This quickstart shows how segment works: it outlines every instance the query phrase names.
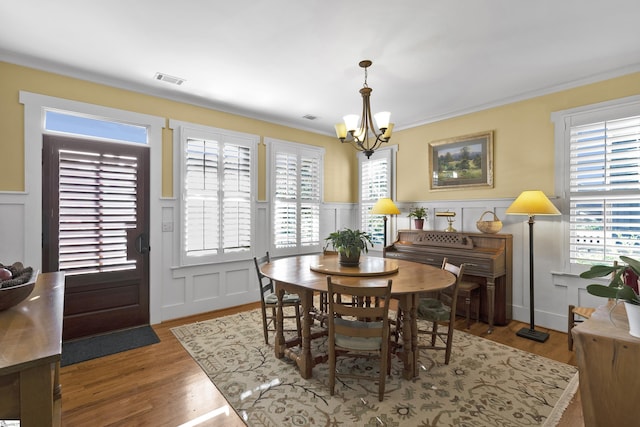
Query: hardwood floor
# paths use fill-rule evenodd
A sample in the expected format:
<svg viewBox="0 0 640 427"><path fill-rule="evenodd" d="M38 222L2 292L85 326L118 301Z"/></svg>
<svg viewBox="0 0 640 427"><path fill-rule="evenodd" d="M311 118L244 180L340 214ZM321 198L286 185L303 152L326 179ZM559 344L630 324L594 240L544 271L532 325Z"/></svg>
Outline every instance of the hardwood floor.
<svg viewBox="0 0 640 427"><path fill-rule="evenodd" d="M243 422L228 404L208 378L175 338L170 329L176 326L230 314L240 311L259 307L258 303L166 322L153 327L161 341L157 344L61 368L62 402L62 426L213 426L220 427L243 426ZM575 365L575 354L567 350L567 337L565 333L537 328L550 334L549 340L545 343L539 343L515 336L516 331L526 325L514 321L504 327L497 327L492 335L486 334L486 324L478 323L472 324L468 332L494 341L537 354L562 362ZM563 427L580 427L584 426L579 399L567 409L560 424ZM461 317L455 327L464 330L465 322Z"/></svg>

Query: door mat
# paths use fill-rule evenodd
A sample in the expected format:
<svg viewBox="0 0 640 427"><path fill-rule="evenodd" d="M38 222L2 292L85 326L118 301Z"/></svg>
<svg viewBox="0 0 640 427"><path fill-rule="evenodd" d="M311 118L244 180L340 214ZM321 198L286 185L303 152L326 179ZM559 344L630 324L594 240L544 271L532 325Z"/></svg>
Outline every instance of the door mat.
<svg viewBox="0 0 640 427"><path fill-rule="evenodd" d="M63 343L62 350L61 366L66 366L85 361L161 342L151 326L145 326L128 329L92 337L84 338Z"/></svg>

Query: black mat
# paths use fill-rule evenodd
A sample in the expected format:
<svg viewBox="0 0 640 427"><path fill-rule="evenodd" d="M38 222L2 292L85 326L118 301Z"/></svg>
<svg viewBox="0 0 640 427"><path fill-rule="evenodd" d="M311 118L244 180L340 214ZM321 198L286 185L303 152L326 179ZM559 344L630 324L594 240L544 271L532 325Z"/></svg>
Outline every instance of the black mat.
<svg viewBox="0 0 640 427"><path fill-rule="evenodd" d="M150 326L142 326L97 336L75 340L63 343L62 349L61 366L65 366L133 349L161 342Z"/></svg>

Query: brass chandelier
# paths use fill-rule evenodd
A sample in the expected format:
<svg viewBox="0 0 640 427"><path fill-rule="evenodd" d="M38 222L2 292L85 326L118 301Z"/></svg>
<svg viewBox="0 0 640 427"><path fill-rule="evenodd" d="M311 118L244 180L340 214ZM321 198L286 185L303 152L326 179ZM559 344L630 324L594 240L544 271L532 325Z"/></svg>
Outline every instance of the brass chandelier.
<svg viewBox="0 0 640 427"><path fill-rule="evenodd" d="M392 131L394 124L389 122L390 118L390 112L380 112L374 115L378 131L374 126L372 118L370 103L370 95L372 90L367 84L367 68L372 65L372 61L368 60L362 60L358 65L365 70L365 78L363 86L360 91L363 101L362 113L361 117L355 114L347 115L343 117L344 123L339 123L335 125L336 134L342 143L352 143L357 150L361 151L369 158L380 145L390 140Z"/></svg>

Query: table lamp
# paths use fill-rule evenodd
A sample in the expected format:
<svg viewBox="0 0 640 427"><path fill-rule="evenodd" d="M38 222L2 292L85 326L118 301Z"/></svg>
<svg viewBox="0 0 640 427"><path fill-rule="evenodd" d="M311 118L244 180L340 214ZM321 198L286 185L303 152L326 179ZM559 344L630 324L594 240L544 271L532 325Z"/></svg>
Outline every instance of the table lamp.
<svg viewBox="0 0 640 427"><path fill-rule="evenodd" d="M400 214L399 210L390 198L380 198L373 207L370 212L371 214L380 215L384 215L383 219L384 223L384 231L383 248L386 248L387 244L387 215L395 215Z"/></svg>
<svg viewBox="0 0 640 427"><path fill-rule="evenodd" d="M533 243L533 227L535 215L560 215L559 211L551 202L542 191L536 190L530 191L523 191L509 207L506 211L506 214L513 215L528 215L529 233L529 275L530 281L529 285L530 289L530 327L520 329L517 333L518 336L530 339L540 342L544 342L548 339L549 335L543 332L535 330L534 313L534 266Z"/></svg>

